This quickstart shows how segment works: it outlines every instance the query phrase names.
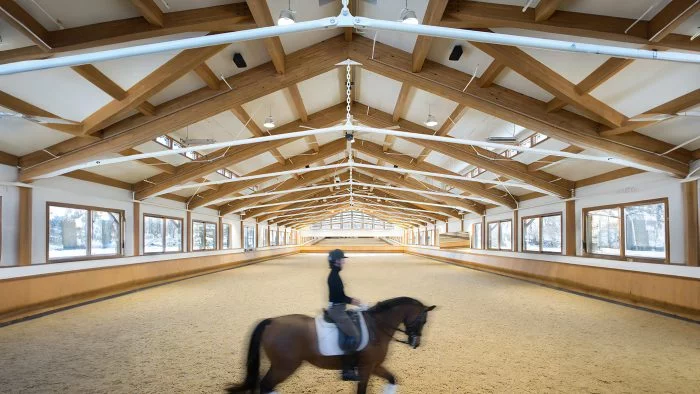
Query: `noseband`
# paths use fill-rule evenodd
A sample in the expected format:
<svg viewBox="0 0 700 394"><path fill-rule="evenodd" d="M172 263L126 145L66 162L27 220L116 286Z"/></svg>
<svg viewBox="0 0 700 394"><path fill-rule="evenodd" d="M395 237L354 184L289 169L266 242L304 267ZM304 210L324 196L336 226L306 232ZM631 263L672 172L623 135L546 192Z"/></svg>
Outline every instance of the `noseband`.
<svg viewBox="0 0 700 394"><path fill-rule="evenodd" d="M420 336L419 327L420 322L425 320L428 311L424 309L414 320L409 323L405 324L406 330L399 328L399 326L394 327L394 330L404 333L408 336L409 340L403 340L397 339L391 334L383 330L384 334L390 336L394 341L414 346L414 338Z"/></svg>

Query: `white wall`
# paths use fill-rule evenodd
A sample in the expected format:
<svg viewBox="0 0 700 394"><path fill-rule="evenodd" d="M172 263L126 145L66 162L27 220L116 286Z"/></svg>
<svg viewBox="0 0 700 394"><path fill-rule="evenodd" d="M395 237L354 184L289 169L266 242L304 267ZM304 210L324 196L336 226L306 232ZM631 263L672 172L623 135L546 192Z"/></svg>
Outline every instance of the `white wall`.
<svg viewBox="0 0 700 394"><path fill-rule="evenodd" d="M0 211L2 218L0 225L0 233L2 238L0 246L0 266L9 266L16 265L18 258L18 252L17 248L19 233L18 235L19 225L18 215L19 209L19 191L17 187L11 186L0 185ZM0 165L0 182L16 182L18 173L16 168L4 165Z"/></svg>
<svg viewBox="0 0 700 394"><path fill-rule="evenodd" d="M388 237L403 236L403 228L396 227L392 230L314 230L306 229L300 230L300 236L321 237Z"/></svg>

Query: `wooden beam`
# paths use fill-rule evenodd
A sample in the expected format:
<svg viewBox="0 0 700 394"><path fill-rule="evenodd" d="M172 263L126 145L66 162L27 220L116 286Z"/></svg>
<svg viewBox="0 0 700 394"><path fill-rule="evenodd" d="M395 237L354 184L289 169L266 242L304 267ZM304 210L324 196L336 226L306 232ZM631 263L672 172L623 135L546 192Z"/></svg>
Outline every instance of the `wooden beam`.
<svg viewBox="0 0 700 394"><path fill-rule="evenodd" d="M454 0L449 2L440 25L450 27L472 29L505 28L514 28L622 42L623 43L648 44L651 37L650 33L650 22L642 20L626 32L625 31L636 20L632 19L559 10L544 22L536 22L534 8L522 13L522 6L497 4L463 0ZM677 34L670 34L654 44L656 48L678 49L696 51L700 50L700 43L695 40L691 41L689 36Z"/></svg>
<svg viewBox="0 0 700 394"><path fill-rule="evenodd" d="M393 112L392 118L393 122L398 122L402 115L406 110L410 103L408 99L409 94L411 90L411 86L409 84L403 83L400 90ZM383 147L385 151L392 149L393 144L395 140L395 136L387 135L384 141Z"/></svg>
<svg viewBox="0 0 700 394"><path fill-rule="evenodd" d="M49 32L35 19L19 5L13 0L0 0L0 16L10 24L14 28L37 45L43 51L49 51L52 49L48 39Z"/></svg>
<svg viewBox="0 0 700 394"><path fill-rule="evenodd" d="M193 250L192 245L193 234L192 233L192 221L191 210L188 209L186 212L186 221L185 226L186 230L185 234L186 238L186 252L190 252Z"/></svg>
<svg viewBox="0 0 700 394"><path fill-rule="evenodd" d="M149 141L160 135L182 128L230 109L234 106L246 103L290 85L334 69L337 62L347 59L347 52L342 37L336 37L303 49L292 54L287 58L288 68L284 75L277 74L272 64L267 63L227 78L234 90L222 93L206 88L192 92L158 106L156 116L151 118L137 115L118 122L102 131L103 139L95 143L86 143L74 140L69 140L61 146L71 148L64 151L61 157L38 163L33 163L31 168L25 168L19 176L24 180L29 180L36 176L74 165L94 157L136 146ZM307 62L308 58L318 59L313 62ZM337 117L331 121L338 121Z"/></svg>
<svg viewBox="0 0 700 394"><path fill-rule="evenodd" d="M689 18L693 16L696 12L700 11L700 3L696 0L672 0L669 4L656 14L648 23L648 37L651 42L661 42L664 38L668 36Z"/></svg>
<svg viewBox="0 0 700 394"><path fill-rule="evenodd" d="M203 62L194 68L195 72L202 81L206 83L209 88L213 90L218 90L221 83L219 79L213 72L205 62Z"/></svg>
<svg viewBox="0 0 700 394"><path fill-rule="evenodd" d="M257 137L261 137L268 134L263 132L251 118L249 114L244 110L242 106L236 105L230 110L239 120L242 124L246 125L246 128L250 131L253 136ZM276 147L269 150L269 151L275 158L280 164L284 164L286 160Z"/></svg>
<svg viewBox="0 0 700 394"><path fill-rule="evenodd" d="M78 170L65 174L65 176L68 177L85 181L131 191L133 190L133 186L131 183L125 182L119 180L94 173L87 171L82 170Z"/></svg>
<svg viewBox="0 0 700 394"><path fill-rule="evenodd" d="M567 158L560 156L547 156L527 165L527 171L536 171L541 170L545 168ZM571 145L561 150L562 152L575 153L580 153L584 151L584 149Z"/></svg>
<svg viewBox="0 0 700 394"><path fill-rule="evenodd" d="M156 26L163 27L165 22L163 13L153 0L130 0L133 4L139 11L146 20L151 24Z"/></svg>
<svg viewBox="0 0 700 394"><path fill-rule="evenodd" d="M567 256L576 256L576 236L577 238L576 229L576 221L575 200L567 200L565 204L564 222L565 234L565 241L564 254Z"/></svg>
<svg viewBox="0 0 700 394"><path fill-rule="evenodd" d="M307 155L297 157L294 161L283 164L278 163L266 166L247 175L257 175L303 168L312 163L332 156L344 150L345 146L345 140L336 140L336 141L323 145L316 155ZM239 192L249 187L265 182L268 178L262 178L246 181L234 182L221 185L219 190L202 193L199 198L193 200L189 207L193 209L197 207L208 205L217 200Z"/></svg>
<svg viewBox="0 0 700 394"><path fill-rule="evenodd" d="M543 102L495 85L487 88L470 87L463 93L464 81L471 79L470 75L428 60L424 65L423 71L418 75L406 69L411 56L404 52L376 42L375 57L381 56L382 62L371 59L373 41L358 37L352 43L351 58L362 63L364 69L371 71L392 79L410 83L415 87L446 98L474 109L544 134L567 143L585 148L598 149L621 158L652 167L683 177L688 174L688 164L655 154L669 144L635 133L634 142L631 137L621 144L622 140L601 139L597 132L605 126L579 115L566 111L547 113ZM678 155L687 155L687 152L679 150Z"/></svg>
<svg viewBox="0 0 700 394"><path fill-rule="evenodd" d="M551 17L556 11L559 4L562 0L541 0L535 9L535 22L541 22L545 21Z"/></svg>
<svg viewBox="0 0 700 394"><path fill-rule="evenodd" d="M680 112L685 109L693 107L700 104L700 89L696 89L675 99L644 112L642 115L653 114L674 114ZM634 131L634 129L657 123L658 121L645 122L645 121L628 121L621 127L600 132L600 135L606 137L614 136L627 133Z"/></svg>
<svg viewBox="0 0 700 394"><path fill-rule="evenodd" d="M156 158L145 158L143 159L139 159L138 161L151 166L163 172L170 174L174 174L178 168L173 165ZM144 152L131 148L123 150L118 153L125 156L140 154Z"/></svg>
<svg viewBox="0 0 700 394"><path fill-rule="evenodd" d="M574 87L577 93L581 94L585 94L590 92L621 71L635 60L634 59L618 58L613 57L609 59L600 66ZM562 108L567 105L567 102L556 97L547 103L547 111L549 112L561 109Z"/></svg>
<svg viewBox="0 0 700 394"><path fill-rule="evenodd" d="M293 104L296 110L297 114L299 118L303 122L308 122L308 115L302 98L297 85L293 84L288 87L288 90L292 98ZM319 146L317 139L315 135L305 137L309 150L311 148L314 152L318 152Z"/></svg>
<svg viewBox="0 0 700 394"><path fill-rule="evenodd" d="M31 188L19 187L19 209L17 221L18 223L18 266L28 266L32 264L32 243L33 204L33 189Z"/></svg>
<svg viewBox="0 0 700 394"><path fill-rule="evenodd" d="M576 91L574 84L531 56L516 47L496 45L472 42L474 46L510 68L516 72L564 101L577 107L604 120L605 124L611 127L618 127L627 120L625 116L610 106L588 94L581 94Z"/></svg>
<svg viewBox="0 0 700 394"><path fill-rule="evenodd" d="M109 95L116 100L122 100L127 98L127 92L105 75L94 66L89 64L70 67L85 79ZM153 115L155 112L153 105L145 101L136 107L143 115Z"/></svg>
<svg viewBox="0 0 700 394"><path fill-rule="evenodd" d="M458 104L449 117L435 134L439 136L447 136L451 130L459 121L469 108L462 104ZM424 148L416 159L419 164L425 161L429 154L432 150L428 148Z"/></svg>
<svg viewBox="0 0 700 394"><path fill-rule="evenodd" d="M500 73L505 69L505 64L494 59L483 73L480 78L479 86L483 88L491 86Z"/></svg>
<svg viewBox="0 0 700 394"><path fill-rule="evenodd" d="M619 169L615 170L594 176L576 181L575 184L575 189L591 185L597 184L638 174L645 172L638 169L626 167Z"/></svg>
<svg viewBox="0 0 700 394"><path fill-rule="evenodd" d="M267 27L275 25L269 8L267 4L266 0L245 0L258 27ZM279 37L273 37L269 38L265 38L264 43L267 50L278 73L283 74L285 71L285 53L281 41Z"/></svg>
<svg viewBox="0 0 700 394"><path fill-rule="evenodd" d="M219 45L215 46L192 49L183 51L151 73L128 90L125 99L112 101L86 118L83 122L83 130L84 134L90 134L111 124L125 112L135 108L148 99L211 57L223 50L228 45Z"/></svg>
<svg viewBox="0 0 700 394"><path fill-rule="evenodd" d="M354 28L352 27L345 27L344 30L344 35L345 41L352 41L353 32ZM350 12L353 16L357 15L357 1L350 1L348 5L349 10Z"/></svg>
<svg viewBox="0 0 700 394"><path fill-rule="evenodd" d="M174 12L164 13L164 26L160 28L149 23L142 17L111 21L48 32L48 40L52 48L50 52L46 52L37 46L27 47L0 51L0 63L6 63L25 60L40 59L62 54L69 51L95 48L101 46L110 45L151 38L163 37L175 34L191 32L225 32L249 29L256 27L246 3L232 4Z"/></svg>
<svg viewBox="0 0 700 394"><path fill-rule="evenodd" d="M14 167L18 167L19 165L19 157L16 156L2 151L0 151L0 164L6 165Z"/></svg>
<svg viewBox="0 0 700 394"><path fill-rule="evenodd" d="M61 119L60 117L56 115L33 105L13 96L2 91L0 91L0 106L10 109L12 111L22 114L33 116L46 117L50 118Z"/></svg>
<svg viewBox="0 0 700 394"><path fill-rule="evenodd" d="M424 62L430 50L433 37L425 36L418 36L413 50L412 63L412 71L417 72L421 71ZM448 0L430 0L427 6L425 14L422 23L424 25L438 25L442 17L448 2Z"/></svg>
<svg viewBox="0 0 700 394"><path fill-rule="evenodd" d="M699 227L698 206L698 180L683 183L684 220L685 252L687 265L692 266L700 266L700 253L699 248L700 242L699 235L700 231Z"/></svg>
<svg viewBox="0 0 700 394"><path fill-rule="evenodd" d="M133 205L133 241L133 256L141 256L141 247L140 249L141 241L141 222L141 202L134 202Z"/></svg>

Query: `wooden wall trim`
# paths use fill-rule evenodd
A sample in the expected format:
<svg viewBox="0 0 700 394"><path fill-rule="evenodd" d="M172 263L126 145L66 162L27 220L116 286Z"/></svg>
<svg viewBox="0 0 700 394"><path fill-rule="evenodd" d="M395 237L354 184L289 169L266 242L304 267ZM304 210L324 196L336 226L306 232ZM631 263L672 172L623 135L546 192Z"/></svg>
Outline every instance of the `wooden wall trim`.
<svg viewBox="0 0 700 394"><path fill-rule="evenodd" d="M699 248L700 241L699 236L698 197L698 180L683 183L683 200L685 207L684 227L685 237L685 250L687 265L694 266L700 266L699 257L700 253Z"/></svg>
<svg viewBox="0 0 700 394"><path fill-rule="evenodd" d="M565 256L576 256L576 227L575 222L576 218L575 211L575 200L567 200L565 204L565 211L564 215L565 227Z"/></svg>
<svg viewBox="0 0 700 394"><path fill-rule="evenodd" d="M0 322L13 320L40 312L79 303L112 294L119 293L177 279L223 270L298 253L298 248L292 247L243 253L220 254L132 264L20 277L10 279L0 280Z"/></svg>
<svg viewBox="0 0 700 394"><path fill-rule="evenodd" d="M141 253L140 249L141 239L141 211L140 213L141 203L139 202L134 202L133 205L133 256L139 256Z"/></svg>
<svg viewBox="0 0 700 394"><path fill-rule="evenodd" d="M685 317L700 321L700 279L610 268L536 260L503 256L475 254L453 251L435 251L413 248L406 248L406 253L486 271L523 279L531 280L630 304L643 306L652 309ZM448 252L450 257L446 257L444 252Z"/></svg>
<svg viewBox="0 0 700 394"><path fill-rule="evenodd" d="M32 199L33 193L33 188L19 187L19 226L18 249L18 265L23 266L31 265L32 257L32 214L33 203Z"/></svg>

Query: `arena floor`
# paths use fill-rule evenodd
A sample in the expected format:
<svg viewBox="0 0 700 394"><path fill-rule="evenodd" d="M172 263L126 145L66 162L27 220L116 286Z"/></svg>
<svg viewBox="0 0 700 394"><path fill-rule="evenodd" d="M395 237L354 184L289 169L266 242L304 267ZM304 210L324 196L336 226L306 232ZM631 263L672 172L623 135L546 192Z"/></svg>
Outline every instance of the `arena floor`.
<svg viewBox="0 0 700 394"><path fill-rule="evenodd" d="M651 392L696 393L700 384L700 325L499 276L406 255L355 255L343 274L349 294L371 302L406 294L439 307L430 317L421 347L414 351L402 344L393 344L387 366L399 378L399 393L581 392L590 393L626 392L630 393ZM200 393L219 392L225 384L241 380L250 330L257 321L265 317L291 313L316 314L325 303L327 266L324 255L312 254L289 257L160 286L0 328L0 393L68 392L73 393ZM354 384L338 381L336 372L304 367L277 389L282 393L354 393ZM369 391L379 393L383 382L374 377Z"/></svg>

